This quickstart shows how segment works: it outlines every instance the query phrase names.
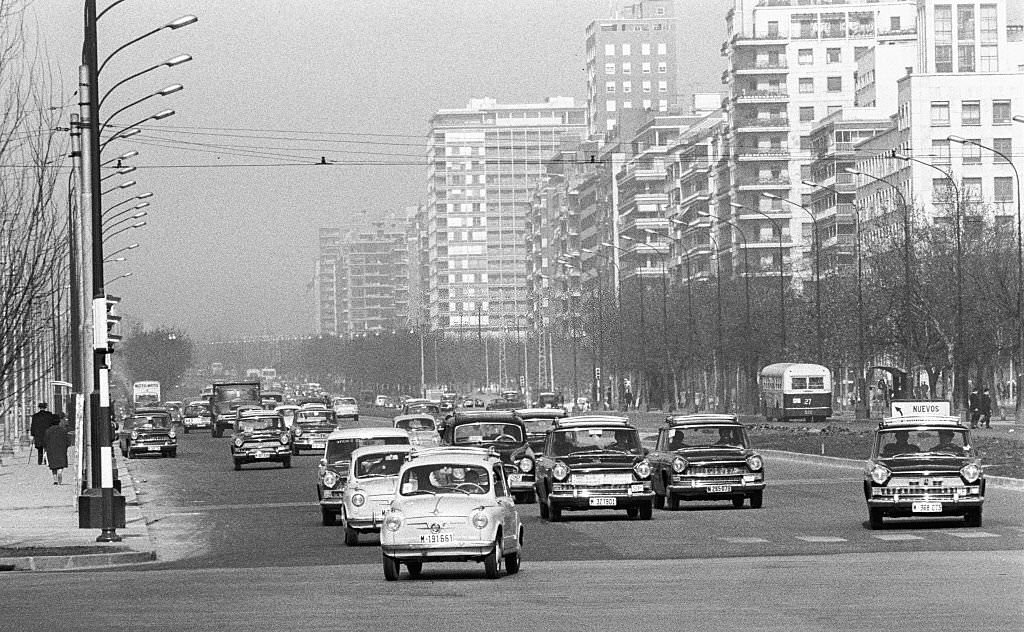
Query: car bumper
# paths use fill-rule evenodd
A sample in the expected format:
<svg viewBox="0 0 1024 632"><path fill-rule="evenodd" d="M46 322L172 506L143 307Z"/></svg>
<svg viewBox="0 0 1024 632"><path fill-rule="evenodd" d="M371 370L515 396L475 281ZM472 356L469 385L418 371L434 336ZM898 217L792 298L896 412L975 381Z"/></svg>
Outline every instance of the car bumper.
<svg viewBox="0 0 1024 632"><path fill-rule="evenodd" d="M924 499L919 497L913 498L872 497L867 500L868 509L881 509L885 515L895 517L919 517L961 515L967 511L982 508L985 498L981 496L969 496L953 500L943 499L944 500ZM941 511L922 511L920 503L939 503Z"/></svg>
<svg viewBox="0 0 1024 632"><path fill-rule="evenodd" d="M508 484L511 491L515 493L526 493L534 491L535 477L533 474L521 474L519 480L513 480L509 476Z"/></svg>
<svg viewBox="0 0 1024 632"><path fill-rule="evenodd" d="M151 445L133 445L128 448L128 452L132 454L164 454L177 449L177 444L167 443L169 444Z"/></svg>
<svg viewBox="0 0 1024 632"><path fill-rule="evenodd" d="M211 427L211 422L207 421L196 421L187 419L183 422L183 426L191 429L194 428L202 428L207 429Z"/></svg>
<svg viewBox="0 0 1024 632"><path fill-rule="evenodd" d="M702 498L713 499L717 498L726 499L739 495L743 495L764 490L767 484L763 481L748 482L744 481L725 484L719 484L709 481L689 481L685 483L673 483L668 486L667 493L672 496L687 499L695 499Z"/></svg>
<svg viewBox="0 0 1024 632"><path fill-rule="evenodd" d="M304 437L302 438L293 440L292 445L294 449L303 450L324 450L326 447L326 438L320 439L309 439Z"/></svg>
<svg viewBox="0 0 1024 632"><path fill-rule="evenodd" d="M442 545L428 544L381 545L382 553L387 556L402 560L462 561L482 558L490 553L494 548L494 540L485 542L479 541L467 541Z"/></svg>
<svg viewBox="0 0 1024 632"><path fill-rule="evenodd" d="M250 462L273 461L281 461L290 456L291 452L289 446L283 445L273 449L234 451L232 453L233 458L239 461Z"/></svg>
<svg viewBox="0 0 1024 632"><path fill-rule="evenodd" d="M550 503L562 509L575 510L626 509L650 505L655 493L648 489L644 491L626 495L615 495L603 493L598 491L580 490L574 492L553 492L548 496Z"/></svg>

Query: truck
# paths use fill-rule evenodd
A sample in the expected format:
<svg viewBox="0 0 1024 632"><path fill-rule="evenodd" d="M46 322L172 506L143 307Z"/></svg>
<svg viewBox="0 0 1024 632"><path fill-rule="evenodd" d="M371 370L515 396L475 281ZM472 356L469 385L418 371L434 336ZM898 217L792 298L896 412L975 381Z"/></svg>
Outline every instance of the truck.
<svg viewBox="0 0 1024 632"><path fill-rule="evenodd" d="M132 397L133 407L137 409L142 408L158 406L161 401L161 386L159 381L137 381L133 383L133 393Z"/></svg>
<svg viewBox="0 0 1024 632"><path fill-rule="evenodd" d="M213 437L221 437L225 429L233 428L236 412L241 407L262 408L261 384L260 380L244 380L242 381L226 381L214 382L210 408L211 418L211 432Z"/></svg>

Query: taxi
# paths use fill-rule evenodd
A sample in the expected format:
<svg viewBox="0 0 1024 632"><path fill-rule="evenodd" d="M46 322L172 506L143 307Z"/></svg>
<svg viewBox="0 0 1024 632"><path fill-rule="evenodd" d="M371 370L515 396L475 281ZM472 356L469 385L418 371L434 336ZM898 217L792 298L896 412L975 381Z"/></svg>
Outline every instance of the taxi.
<svg viewBox="0 0 1024 632"><path fill-rule="evenodd" d="M202 400L196 400L190 402L184 409L182 422L184 433L188 434L191 429L209 429L212 424L212 420L209 402Z"/></svg>
<svg viewBox="0 0 1024 632"><path fill-rule="evenodd" d="M499 577L503 568L510 575L519 572L523 537L523 526L508 487L501 459L495 451L486 448L445 446L437 448L413 451L399 472L397 490L380 532L384 578L390 582L398 579L403 564L412 578L419 577L424 562L470 561L484 564L485 576L491 579Z"/></svg>
<svg viewBox="0 0 1024 632"><path fill-rule="evenodd" d="M981 527L985 487L985 479L980 460L971 443L971 433L956 416L923 416L914 415L883 418L875 432L871 456L866 465L863 486L871 529L881 529L885 518L904 517L963 516L967 527Z"/></svg>
<svg viewBox="0 0 1024 632"><path fill-rule="evenodd" d="M243 464L251 463L280 462L283 468L291 468L291 437L282 417L273 411L258 409L239 411L234 424L231 451L235 470L240 470Z"/></svg>
<svg viewBox="0 0 1024 632"><path fill-rule="evenodd" d="M533 450L539 452L544 444L547 434L554 426L556 420L567 417L567 412L564 408L554 407L545 407L543 408L529 408L517 409L513 412L523 421L526 427L528 443Z"/></svg>
<svg viewBox="0 0 1024 632"><path fill-rule="evenodd" d="M326 439L324 452L319 464L317 480L317 496L321 510L322 524L326 526L335 524L335 520L343 511L345 488L349 476L353 452L358 448L368 446L409 446L410 442L408 434L402 429L373 427L375 428L346 428L334 430Z"/></svg>
<svg viewBox="0 0 1024 632"><path fill-rule="evenodd" d="M413 447L402 445L379 445L357 448L352 452L349 470L343 492L343 501L340 519L345 531L344 540L346 545L353 546L358 544L360 534L379 533L383 517L388 511L394 495L400 467L407 459Z"/></svg>
<svg viewBox="0 0 1024 632"><path fill-rule="evenodd" d="M123 420L118 429L118 440L121 454L130 460L140 454L154 454L174 458L177 454L177 439L170 413L161 408L140 408L132 415Z"/></svg>
<svg viewBox="0 0 1024 632"><path fill-rule="evenodd" d="M299 455L302 450L311 450L319 452L325 448L328 435L338 427L336 413L324 406L303 408L297 411L290 427L293 436L292 451L293 455Z"/></svg>

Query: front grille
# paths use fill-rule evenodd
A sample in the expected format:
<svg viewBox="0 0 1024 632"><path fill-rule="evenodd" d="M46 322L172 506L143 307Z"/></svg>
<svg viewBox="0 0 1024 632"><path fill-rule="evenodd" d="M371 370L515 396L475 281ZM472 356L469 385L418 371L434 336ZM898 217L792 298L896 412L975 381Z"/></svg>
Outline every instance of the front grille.
<svg viewBox="0 0 1024 632"><path fill-rule="evenodd" d="M687 468L687 474L695 476L740 476L748 471L745 465L730 464L728 465L692 465Z"/></svg>
<svg viewBox="0 0 1024 632"><path fill-rule="evenodd" d="M915 496L926 497L937 499L952 499L954 495L963 496L967 495L967 488L962 486L960 487L894 487L874 488L875 495L882 496L899 496L904 497Z"/></svg>
<svg viewBox="0 0 1024 632"><path fill-rule="evenodd" d="M694 486L717 485L741 485L743 482L743 476L714 476L696 477L691 475L681 476L673 476L673 482L678 483L689 483Z"/></svg>
<svg viewBox="0 0 1024 632"><path fill-rule="evenodd" d="M281 445L283 445L278 442L247 442L243 444L242 449L275 449Z"/></svg>

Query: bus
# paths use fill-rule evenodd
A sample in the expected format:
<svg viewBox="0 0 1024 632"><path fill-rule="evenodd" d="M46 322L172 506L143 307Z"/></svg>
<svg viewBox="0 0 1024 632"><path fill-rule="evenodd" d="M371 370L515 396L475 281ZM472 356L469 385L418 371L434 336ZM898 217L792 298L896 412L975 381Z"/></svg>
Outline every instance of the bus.
<svg viewBox="0 0 1024 632"><path fill-rule="evenodd" d="M158 406L161 401L161 386L159 381L138 381L133 383L133 393L132 400L134 409Z"/></svg>
<svg viewBox="0 0 1024 632"><path fill-rule="evenodd" d="M799 418L814 422L821 422L832 416L832 377L828 368L820 365L800 363L776 363L764 367L759 374L759 392L764 414L769 421L773 420L782 421Z"/></svg>

